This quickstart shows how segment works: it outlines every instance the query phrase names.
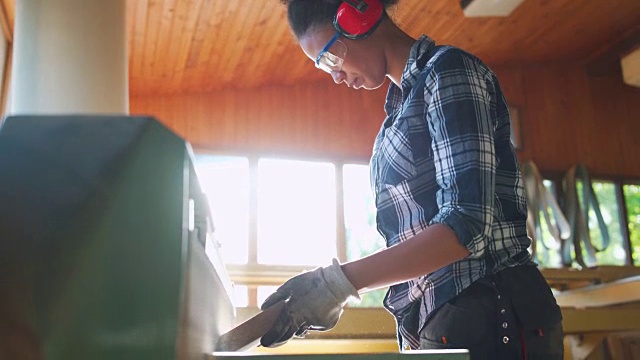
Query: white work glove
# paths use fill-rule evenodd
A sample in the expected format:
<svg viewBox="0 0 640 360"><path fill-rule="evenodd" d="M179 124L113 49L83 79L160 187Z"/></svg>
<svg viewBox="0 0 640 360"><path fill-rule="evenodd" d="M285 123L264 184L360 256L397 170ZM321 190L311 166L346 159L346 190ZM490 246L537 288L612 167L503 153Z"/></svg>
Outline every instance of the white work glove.
<svg viewBox="0 0 640 360"><path fill-rule="evenodd" d="M277 289L275 293L270 295L261 306L262 311L282 300L287 300L284 309L270 330L260 340L262 346L269 347L275 347L284 344L294 336L303 337L308 330L325 331L332 329L338 321L343 311L343 307L350 297L359 298L357 291L343 273L338 261L334 259L331 265L298 275L290 279Z"/></svg>

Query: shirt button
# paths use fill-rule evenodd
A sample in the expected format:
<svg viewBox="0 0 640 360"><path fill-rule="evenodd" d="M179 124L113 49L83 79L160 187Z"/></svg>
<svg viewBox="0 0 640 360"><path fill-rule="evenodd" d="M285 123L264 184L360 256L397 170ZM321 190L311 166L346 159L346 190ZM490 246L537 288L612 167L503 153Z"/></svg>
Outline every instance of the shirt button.
<svg viewBox="0 0 640 360"><path fill-rule="evenodd" d="M507 322L503 322L502 325L502 326L505 330L508 326L508 323Z"/></svg>
<svg viewBox="0 0 640 360"><path fill-rule="evenodd" d="M502 339L504 344L507 344L509 341L509 337L505 336L504 335L503 339Z"/></svg>
<svg viewBox="0 0 640 360"><path fill-rule="evenodd" d="M505 309L501 309L500 312L501 314L505 314L506 312L506 310Z"/></svg>

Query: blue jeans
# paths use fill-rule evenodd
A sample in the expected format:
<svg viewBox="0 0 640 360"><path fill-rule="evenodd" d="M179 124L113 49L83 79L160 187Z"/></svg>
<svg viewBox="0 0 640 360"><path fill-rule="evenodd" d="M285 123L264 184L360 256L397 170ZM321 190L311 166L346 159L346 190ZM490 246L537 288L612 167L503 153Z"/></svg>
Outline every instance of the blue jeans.
<svg viewBox="0 0 640 360"><path fill-rule="evenodd" d="M460 348L469 349L472 360L487 359L495 360L524 359L530 360L539 359L563 359L563 334L561 314L549 287L543 277L535 266L520 266L506 269L496 274L480 280L470 286L457 296L435 311L431 313L420 333L421 349L451 349Z"/></svg>

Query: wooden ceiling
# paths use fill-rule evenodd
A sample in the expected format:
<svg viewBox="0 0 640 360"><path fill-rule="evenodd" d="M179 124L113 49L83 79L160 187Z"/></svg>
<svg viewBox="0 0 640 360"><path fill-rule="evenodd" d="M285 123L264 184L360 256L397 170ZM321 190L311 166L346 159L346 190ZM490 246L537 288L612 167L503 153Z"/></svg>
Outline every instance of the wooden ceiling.
<svg viewBox="0 0 640 360"><path fill-rule="evenodd" d="M285 7L277 0L127 0L130 62L130 83L132 95L200 92L232 88L257 87L267 85L285 85L303 82L314 82L328 77L313 66L300 50L290 34L286 20ZM425 33L439 42L459 46L477 55L493 66L581 61L640 28L640 0L526 0L507 18L465 18L457 0L401 0L391 13L392 17L406 32L415 37ZM3 0L12 19L16 0Z"/></svg>

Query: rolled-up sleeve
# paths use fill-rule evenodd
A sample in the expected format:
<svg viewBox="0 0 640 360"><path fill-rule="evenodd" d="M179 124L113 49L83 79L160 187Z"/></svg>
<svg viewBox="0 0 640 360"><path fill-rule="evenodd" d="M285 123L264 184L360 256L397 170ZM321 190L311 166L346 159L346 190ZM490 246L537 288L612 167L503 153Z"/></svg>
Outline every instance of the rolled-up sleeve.
<svg viewBox="0 0 640 360"><path fill-rule="evenodd" d="M494 215L494 205L496 160L494 142L494 136L496 120L496 99L492 73L475 58L461 51L449 51L434 65L433 80L425 88L425 97L429 97L427 112L427 119L432 141L431 145L433 152L438 188L436 199L439 210L429 223L433 224L440 223L449 226L456 234L461 244L471 252L470 257L482 257L492 234L492 226Z"/></svg>

